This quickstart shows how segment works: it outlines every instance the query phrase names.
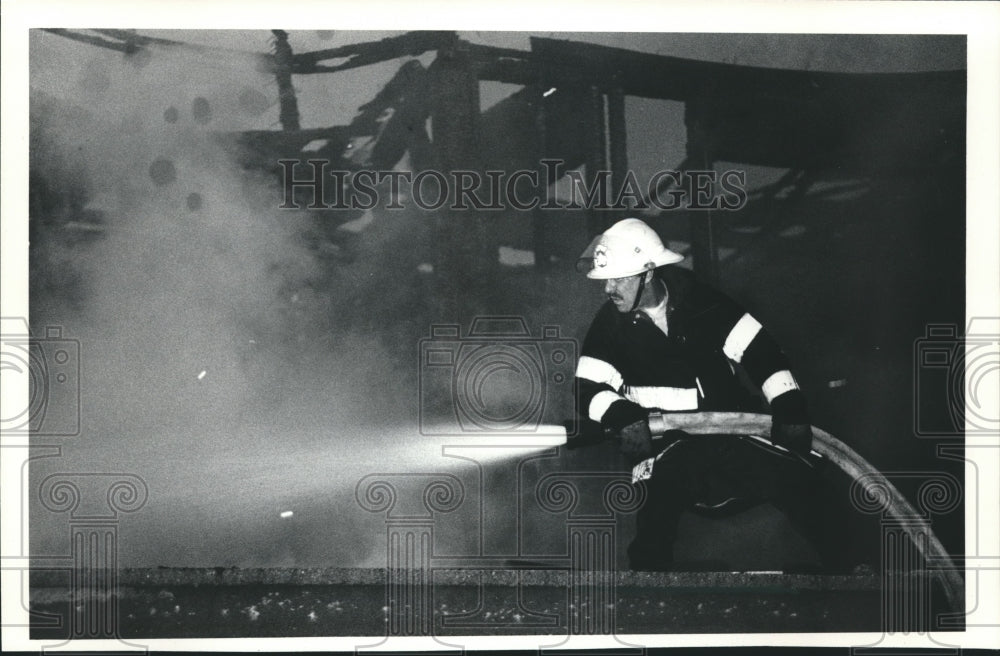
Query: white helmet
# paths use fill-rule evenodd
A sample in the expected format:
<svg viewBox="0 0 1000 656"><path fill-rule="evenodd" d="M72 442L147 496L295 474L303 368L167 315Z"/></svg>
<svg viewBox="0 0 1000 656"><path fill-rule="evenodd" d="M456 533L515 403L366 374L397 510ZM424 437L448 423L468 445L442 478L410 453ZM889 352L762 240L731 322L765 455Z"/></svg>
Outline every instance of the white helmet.
<svg viewBox="0 0 1000 656"><path fill-rule="evenodd" d="M591 268L587 272L587 278L601 280L626 277L639 274L657 267L682 261L683 256L665 248L656 232L641 220L634 218L626 218L616 223L594 239L581 256L581 262L589 260Z"/></svg>

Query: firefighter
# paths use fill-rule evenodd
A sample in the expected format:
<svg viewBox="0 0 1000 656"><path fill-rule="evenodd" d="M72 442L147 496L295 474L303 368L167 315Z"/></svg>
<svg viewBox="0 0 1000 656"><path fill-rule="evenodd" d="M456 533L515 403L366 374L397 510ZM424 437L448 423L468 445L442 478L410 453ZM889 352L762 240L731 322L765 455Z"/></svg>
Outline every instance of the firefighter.
<svg viewBox="0 0 1000 656"><path fill-rule="evenodd" d="M603 282L608 301L600 308L585 338L576 372L575 385L582 417L619 437L621 450L632 467L633 483L644 488L645 501L637 516L637 533L627 552L632 570L670 570L673 566L673 546L681 513L694 507L722 512L726 505L771 502L788 516L795 527L816 546L826 565L840 569L839 554L816 508L818 482L810 449L812 436L805 398L781 349L759 322L727 296L699 282L688 270L675 266L683 257L665 248L657 234L642 221L628 217L595 238L581 258L589 278ZM650 411L685 412L704 410L762 411L761 395L770 408L773 424L771 442L730 436L693 436L671 430L655 449L647 420ZM754 396L740 380L738 367L761 393Z"/></svg>

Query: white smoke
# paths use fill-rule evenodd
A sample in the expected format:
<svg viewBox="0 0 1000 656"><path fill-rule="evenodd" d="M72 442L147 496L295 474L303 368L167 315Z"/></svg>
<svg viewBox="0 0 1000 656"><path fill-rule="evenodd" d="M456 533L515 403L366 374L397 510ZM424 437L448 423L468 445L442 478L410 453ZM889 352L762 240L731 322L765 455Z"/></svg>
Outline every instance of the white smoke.
<svg viewBox="0 0 1000 656"><path fill-rule="evenodd" d="M292 564L319 552L348 565L382 534L321 528L311 537L288 535L289 525L270 527L277 503L294 504L298 521L304 504L327 508L342 530L357 520L352 485L368 470L379 467L378 453L393 441L383 428L413 417L416 358L402 362L377 333L352 329L346 315L364 316L386 278L384 263L363 263L339 272L323 266L302 235L315 226L309 212L283 211L277 181L237 167L212 134L247 126L246 97L276 93L243 56L214 60L210 71L196 66L187 57L158 51L142 66L129 58L36 32L32 35L33 167L46 178L51 194L77 187L84 190L84 210L102 219L103 238L71 245L60 238L67 228L55 219L45 266L80 282L78 289L32 298L32 321L37 325L58 323L81 342L82 435L69 443L60 462L41 464L32 476L43 476L45 469L130 471L142 477L150 487L150 503L135 520L143 529L123 537L123 562L149 565ZM56 529L32 532L39 553L65 537ZM370 307L390 313L399 298L385 293L387 299ZM229 530L257 536L235 549ZM303 545L292 552L274 545L297 539Z"/></svg>

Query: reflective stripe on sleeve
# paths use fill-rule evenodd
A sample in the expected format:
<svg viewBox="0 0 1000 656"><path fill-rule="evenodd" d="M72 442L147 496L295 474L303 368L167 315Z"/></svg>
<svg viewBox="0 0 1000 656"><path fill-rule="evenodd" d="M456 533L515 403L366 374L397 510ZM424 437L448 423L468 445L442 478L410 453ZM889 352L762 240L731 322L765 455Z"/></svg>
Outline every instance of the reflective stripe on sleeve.
<svg viewBox="0 0 1000 656"><path fill-rule="evenodd" d="M606 384L616 390L620 388L623 382L623 378L616 368L610 364L602 360L588 356L581 356L576 369L576 376L582 378L601 384Z"/></svg>
<svg viewBox="0 0 1000 656"><path fill-rule="evenodd" d="M762 328L761 324L748 313L745 313L737 322L732 329L727 337L723 347L723 351L726 356L737 363L741 362L746 349Z"/></svg>
<svg viewBox="0 0 1000 656"><path fill-rule="evenodd" d="M646 408L657 408L670 411L685 410L696 410L698 406L698 388L648 387L628 387L625 391L625 397L629 400L633 401Z"/></svg>
<svg viewBox="0 0 1000 656"><path fill-rule="evenodd" d="M761 389L768 403L786 392L800 389L797 383L789 370L781 370L771 375L763 384Z"/></svg>
<svg viewBox="0 0 1000 656"><path fill-rule="evenodd" d="M622 400L623 397L616 393L611 391L605 390L595 395L592 399L589 405L588 412L589 417L594 421L600 422L607 410L615 401Z"/></svg>

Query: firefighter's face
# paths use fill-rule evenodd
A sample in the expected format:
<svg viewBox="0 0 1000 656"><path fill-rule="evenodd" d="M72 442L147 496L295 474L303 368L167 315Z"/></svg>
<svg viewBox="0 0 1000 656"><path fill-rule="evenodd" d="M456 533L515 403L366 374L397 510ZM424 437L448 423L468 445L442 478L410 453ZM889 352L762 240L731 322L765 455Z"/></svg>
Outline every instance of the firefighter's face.
<svg viewBox="0 0 1000 656"><path fill-rule="evenodd" d="M640 281L647 273L620 278L609 279L605 281L604 292L615 305L618 311L622 313L629 312L635 303L636 298L640 285Z"/></svg>

